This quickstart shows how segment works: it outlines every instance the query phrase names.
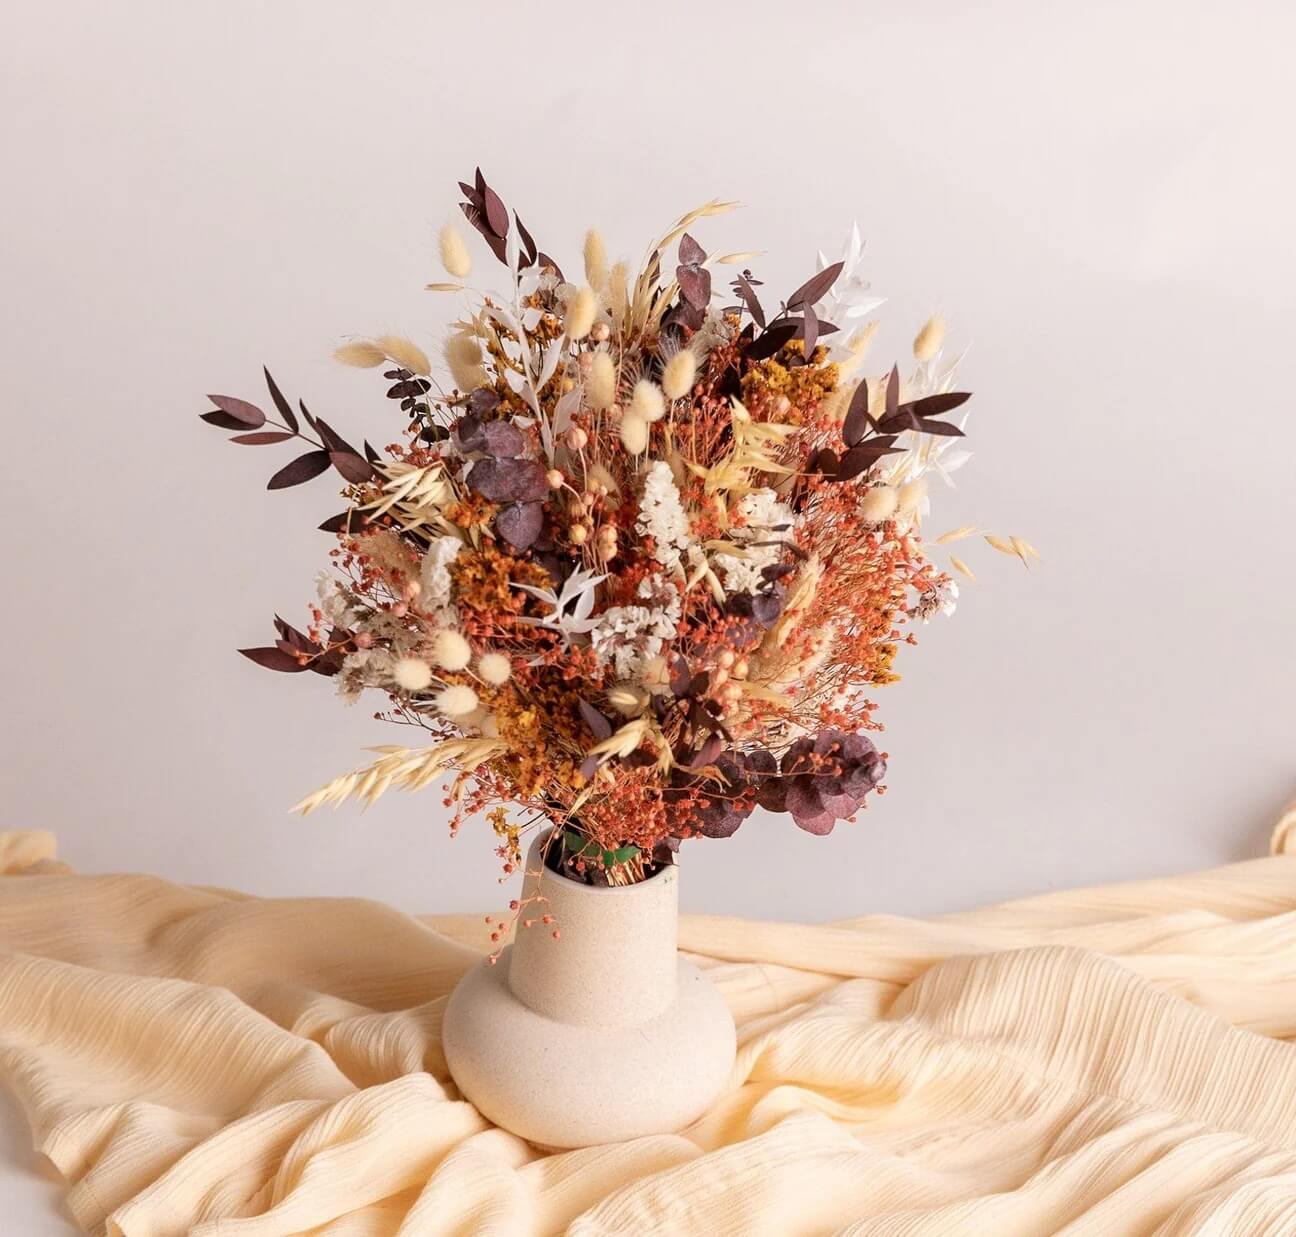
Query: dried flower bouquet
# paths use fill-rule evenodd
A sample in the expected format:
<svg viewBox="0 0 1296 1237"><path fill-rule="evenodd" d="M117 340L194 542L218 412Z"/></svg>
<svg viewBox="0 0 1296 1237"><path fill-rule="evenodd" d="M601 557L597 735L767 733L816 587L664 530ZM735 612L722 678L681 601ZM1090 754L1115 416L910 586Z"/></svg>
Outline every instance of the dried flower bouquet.
<svg viewBox="0 0 1296 1237"><path fill-rule="evenodd" d="M913 372L858 377L878 301L859 276L860 240L769 309L742 253L708 257L689 229L733 205L714 201L683 216L650 250L638 272L608 261L598 233L585 237L582 280L569 280L478 173L462 190L463 212L501 267L502 294L468 292L469 246L452 226L440 234L441 259L453 281L430 289L465 294L465 311L445 343L446 385L414 342L393 336L347 343L336 352L343 363L382 370L406 432L382 450L354 447L322 418L289 401L266 372L273 416L247 401L217 395L205 419L249 446L301 441L310 448L271 477L270 489L337 472L348 508L320 526L338 540L305 631L277 618L275 644L242 652L268 669L333 675L345 702L372 688L389 701L377 716L427 730L426 745L381 747L373 764L334 780L298 804L300 811L437 784L449 773L453 832L468 814L487 811L507 873L520 864L522 832L539 821L558 824L549 864L580 880L618 884L644 879L689 837L728 837L758 805L823 835L882 791L887 756L874 745L873 689L894 681L893 662L913 623L955 608L955 579L928 559L921 532L931 476L946 478L967 459L953 361L944 360L944 322L933 317L915 338ZM1025 541L986 536L992 547L1028 562L1036 553ZM740 269L726 289L713 284L721 267Z"/></svg>

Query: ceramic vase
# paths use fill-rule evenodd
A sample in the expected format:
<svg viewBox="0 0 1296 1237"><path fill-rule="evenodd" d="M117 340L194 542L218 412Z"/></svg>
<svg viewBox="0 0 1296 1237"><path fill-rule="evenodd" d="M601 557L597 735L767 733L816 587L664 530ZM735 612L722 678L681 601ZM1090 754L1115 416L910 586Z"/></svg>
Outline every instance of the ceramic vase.
<svg viewBox="0 0 1296 1237"><path fill-rule="evenodd" d="M452 993L444 1016L443 1043L449 1070L460 1091L490 1121L544 1148L572 1148L679 1130L706 1111L726 1085L735 1056L735 1029L729 1010L707 977L677 954L678 867L664 867L645 881L622 887L591 886L571 880L542 865L546 834L531 844L522 896L533 927L518 926L514 940L493 965L486 960L467 974ZM552 926L538 922L544 913L554 917Z"/></svg>

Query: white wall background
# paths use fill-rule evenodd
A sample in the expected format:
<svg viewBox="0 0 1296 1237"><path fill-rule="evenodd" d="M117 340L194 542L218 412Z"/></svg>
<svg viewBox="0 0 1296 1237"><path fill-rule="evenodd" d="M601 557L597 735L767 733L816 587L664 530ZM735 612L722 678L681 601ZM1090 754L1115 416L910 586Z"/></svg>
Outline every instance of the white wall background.
<svg viewBox="0 0 1296 1237"><path fill-rule="evenodd" d="M958 617L930 627L883 698L892 793L828 840L803 835L785 819L752 819L732 841L693 844L686 853L685 905L757 916L820 918L872 911L929 913L1066 885L1180 870L1261 853L1267 824L1296 786L1292 666L1296 427L1290 368L1296 296L1290 66L1296 19L1284 2L741 5L469 4L132 2L9 4L0 52L3 506L3 823L57 829L65 856L84 870L135 869L266 893L360 893L419 910L498 907L502 896L485 832L449 842L436 795L299 821L284 808L391 733L333 701L326 681L262 673L232 651L264 640L273 610L300 618L329 544L312 526L336 507L326 483L266 494L274 454L233 448L196 419L208 390L260 398L260 363L345 429L380 440L397 424L377 382L328 360L341 335L399 329L432 346L450 303L420 290L435 273L432 236L455 209L455 182L479 163L554 256L572 261L590 223L628 258L681 211L714 194L740 198L748 209L697 229L707 248L758 248L771 289L788 288L857 216L869 240L875 285L888 296L878 367L938 308L967 342L975 460L938 504L932 531L970 521L1029 536L1047 560L1031 575L986 549Z"/></svg>

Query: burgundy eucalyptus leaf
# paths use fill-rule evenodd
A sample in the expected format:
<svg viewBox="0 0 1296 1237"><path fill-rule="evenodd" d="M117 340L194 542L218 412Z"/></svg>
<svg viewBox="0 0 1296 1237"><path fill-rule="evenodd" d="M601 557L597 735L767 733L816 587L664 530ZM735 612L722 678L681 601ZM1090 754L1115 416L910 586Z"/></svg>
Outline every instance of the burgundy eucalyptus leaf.
<svg viewBox="0 0 1296 1237"><path fill-rule="evenodd" d="M367 525L368 521L360 512L353 508L328 518L318 526L319 530L333 533L350 532L357 532Z"/></svg>
<svg viewBox="0 0 1296 1237"><path fill-rule="evenodd" d="M686 232L679 241L678 254L679 262L684 265L698 265L706 259L706 253L699 243Z"/></svg>
<svg viewBox="0 0 1296 1237"><path fill-rule="evenodd" d="M842 457L836 480L843 481L849 480L864 472L886 454L898 452L899 448L889 446L875 446L872 441L853 448Z"/></svg>
<svg viewBox="0 0 1296 1237"><path fill-rule="evenodd" d="M815 814L801 814L793 813L793 819L797 826L805 831L818 836L826 836L832 832L838 819L829 811L825 810Z"/></svg>
<svg viewBox="0 0 1296 1237"><path fill-rule="evenodd" d="M485 438L480 417L471 411L460 418L453 424L454 441L459 450L466 453L479 452L485 449Z"/></svg>
<svg viewBox="0 0 1296 1237"><path fill-rule="evenodd" d="M522 268L528 267L536 262L538 254L537 246L532 236L515 211L514 219L523 248L523 260L519 263Z"/></svg>
<svg viewBox="0 0 1296 1237"><path fill-rule="evenodd" d="M888 376L885 399L885 411L888 416L894 415L899 405L900 378L898 368L894 365Z"/></svg>
<svg viewBox="0 0 1296 1237"><path fill-rule="evenodd" d="M579 772L587 781L593 778L601 763L601 758L597 755L587 755L579 766Z"/></svg>
<svg viewBox="0 0 1296 1237"><path fill-rule="evenodd" d="M332 650L315 659L306 668L317 674L327 677L335 676L341 671L344 655L340 650Z"/></svg>
<svg viewBox="0 0 1296 1237"><path fill-rule="evenodd" d="M502 263L506 262L506 252L505 241L492 231L488 223L483 209L469 202L460 203L462 211L469 222L480 234L497 259Z"/></svg>
<svg viewBox="0 0 1296 1237"><path fill-rule="evenodd" d="M329 450L315 450L298 457L274 474L267 485L267 489L273 490L291 487L308 481L320 475L328 469L331 462Z"/></svg>
<svg viewBox="0 0 1296 1237"><path fill-rule="evenodd" d="M578 707L583 720L599 742L608 739L614 731L610 722L600 711L583 698L578 700Z"/></svg>
<svg viewBox="0 0 1296 1237"><path fill-rule="evenodd" d="M371 464L377 464L382 458L379 452L366 440L363 443L363 449L365 457Z"/></svg>
<svg viewBox="0 0 1296 1237"><path fill-rule="evenodd" d="M752 600L752 615L758 623L767 628L771 626L777 620L782 609L782 596L777 592L756 594Z"/></svg>
<svg viewBox="0 0 1296 1237"><path fill-rule="evenodd" d="M735 279L734 284L735 288L755 323L763 329L767 325L764 310L754 289L753 282L748 274L744 272Z"/></svg>
<svg viewBox="0 0 1296 1237"><path fill-rule="evenodd" d="M264 647L237 650L240 654L264 668L287 673L297 673L307 669L296 658L276 647Z"/></svg>
<svg viewBox="0 0 1296 1237"><path fill-rule="evenodd" d="M812 358L819 335L820 323L811 305L808 301L804 306L802 337L804 341L804 354L808 360Z"/></svg>
<svg viewBox="0 0 1296 1237"><path fill-rule="evenodd" d="M805 340L806 360L814 356L814 347L819 341L819 320L808 300L805 307L805 313L802 317L802 324L801 339Z"/></svg>
<svg viewBox="0 0 1296 1237"><path fill-rule="evenodd" d="M271 398L285 425L291 430L295 432L299 429L299 423L290 403L283 394L267 368L263 366L263 371Z"/></svg>
<svg viewBox="0 0 1296 1237"><path fill-rule="evenodd" d="M238 421L241 427L252 429L259 429L266 422L266 415L261 409L247 401L233 397L218 395L208 395L208 397L217 408L228 416Z"/></svg>
<svg viewBox="0 0 1296 1237"><path fill-rule="evenodd" d="M708 799L697 809L698 829L702 836L717 839L722 839L732 836L744 822L746 814L736 810L727 801L716 799Z"/></svg>
<svg viewBox="0 0 1296 1237"><path fill-rule="evenodd" d="M228 441L245 445L266 445L290 440L296 437L294 433L282 431L259 431L250 433L236 435Z"/></svg>
<svg viewBox="0 0 1296 1237"><path fill-rule="evenodd" d="M928 418L918 418L918 427L922 432L936 436L955 437L965 436L964 431L957 426L950 423Z"/></svg>
<svg viewBox="0 0 1296 1237"><path fill-rule="evenodd" d="M808 471L813 474L817 473L829 478L833 478L837 476L840 465L840 459L836 452L828 448L823 448L816 452L807 465Z"/></svg>
<svg viewBox="0 0 1296 1237"><path fill-rule="evenodd" d="M707 690L710 680L710 672L705 669L692 675L683 695L688 698L697 698L702 696Z"/></svg>
<svg viewBox="0 0 1296 1237"><path fill-rule="evenodd" d="M511 504L503 508L496 517L495 526L497 532L516 550L527 550L539 537L544 521L544 510L542 502L524 502Z"/></svg>
<svg viewBox="0 0 1296 1237"><path fill-rule="evenodd" d="M712 734L702 745L700 749L683 763L691 770L696 771L713 764L724 750L724 741L718 734Z"/></svg>
<svg viewBox="0 0 1296 1237"><path fill-rule="evenodd" d="M711 300L711 275L709 271L692 265L680 265L676 272L676 278L685 301L696 309L705 309Z"/></svg>
<svg viewBox="0 0 1296 1237"><path fill-rule="evenodd" d="M788 309L795 309L805 304L812 305L820 300L831 288L843 268L843 262L839 261L832 264L808 280L791 294L786 302Z"/></svg>
<svg viewBox="0 0 1296 1237"><path fill-rule="evenodd" d="M363 484L375 478L376 474L374 468L363 456L348 451L332 451L330 455L330 461L338 473L354 484Z"/></svg>
<svg viewBox="0 0 1296 1237"><path fill-rule="evenodd" d="M745 355L752 360L762 360L773 356L789 341L796 336L802 325L800 321L795 319L780 319L769 325L745 350Z"/></svg>
<svg viewBox="0 0 1296 1237"><path fill-rule="evenodd" d="M563 275L561 269L555 260L543 251L539 253L537 261L542 270L548 268L552 270L559 281L563 281Z"/></svg>
<svg viewBox="0 0 1296 1237"><path fill-rule="evenodd" d="M920 398L906 405L919 417L931 417L943 415L962 405L971 398L971 392L947 392Z"/></svg>
<svg viewBox="0 0 1296 1237"><path fill-rule="evenodd" d="M762 578L771 583L778 581L794 573L797 569L796 564L784 563L775 563L762 568L761 573Z"/></svg>
<svg viewBox="0 0 1296 1237"><path fill-rule="evenodd" d="M486 422L481 428L484 445L480 449L489 455L498 459L517 458L526 451L526 441L520 430L510 422L501 420Z"/></svg>
<svg viewBox="0 0 1296 1237"><path fill-rule="evenodd" d="M494 190L487 185L482 191L486 220L493 233L500 238L506 237L509 229L509 214L504 204Z"/></svg>
<svg viewBox="0 0 1296 1237"><path fill-rule="evenodd" d="M211 411L200 415L200 419L207 423L226 430L245 431L248 427L246 423L221 411Z"/></svg>
<svg viewBox="0 0 1296 1237"><path fill-rule="evenodd" d="M320 434L325 446L332 452L346 452L356 456L360 454L328 424L321 417L315 417L315 426Z"/></svg>
<svg viewBox="0 0 1296 1237"><path fill-rule="evenodd" d="M294 652L316 653L319 649L319 645L294 627L282 620L277 620L276 625L282 639L278 643L285 651Z"/></svg>
<svg viewBox="0 0 1296 1237"><path fill-rule="evenodd" d="M468 398L468 407L471 413L480 417L492 411L500 405L500 395L493 388L483 386L472 391Z"/></svg>
<svg viewBox="0 0 1296 1237"><path fill-rule="evenodd" d="M532 460L487 458L475 462L466 480L470 488L493 502L535 502L543 500L548 493L547 471L541 463Z"/></svg>
<svg viewBox="0 0 1296 1237"><path fill-rule="evenodd" d="M908 430L920 430L922 422L907 406L902 406L895 411L888 413L878 423L878 429L885 434L892 434Z"/></svg>
<svg viewBox="0 0 1296 1237"><path fill-rule="evenodd" d="M869 390L867 380L861 380L853 395L843 422L843 439L847 447L854 447L860 444L871 422L869 411Z"/></svg>
<svg viewBox="0 0 1296 1237"><path fill-rule="evenodd" d="M407 380L398 382L387 390L386 397L392 399L418 398L427 393L430 389L431 384L428 380L420 378L412 378Z"/></svg>

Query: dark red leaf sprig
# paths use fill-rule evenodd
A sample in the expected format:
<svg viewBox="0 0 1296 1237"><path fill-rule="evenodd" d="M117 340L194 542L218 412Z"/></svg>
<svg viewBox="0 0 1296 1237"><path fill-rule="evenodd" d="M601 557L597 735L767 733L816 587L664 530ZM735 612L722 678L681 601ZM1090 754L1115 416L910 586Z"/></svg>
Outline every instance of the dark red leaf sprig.
<svg viewBox="0 0 1296 1237"><path fill-rule="evenodd" d="M466 200L460 206L467 220L479 233L498 260L507 265L507 239L510 228L510 212L496 192L487 184L479 166L475 171L473 184L458 182ZM551 267L561 279L561 272L554 261L546 254L539 251L532 236L515 211L511 217L516 226L519 243L518 269L525 269L537 263L542 267Z"/></svg>
<svg viewBox="0 0 1296 1237"><path fill-rule="evenodd" d="M319 438L303 433L297 416L268 370L263 369L271 399L280 419L273 420L258 406L240 398L221 395L208 395L216 409L200 415L202 420L219 428L238 431L230 441L243 445L270 445L297 439L310 445L313 449L297 457L273 474L266 486L272 490L296 486L319 476L331 467L349 483L363 484L377 477L372 463L379 457L366 442L364 455L358 452L323 419L312 414L303 402L299 402L300 415ZM271 431L261 429L267 424L275 426Z"/></svg>
<svg viewBox="0 0 1296 1237"><path fill-rule="evenodd" d="M244 656L263 668L286 673L297 673L308 670L327 676L335 675L340 671L345 652L351 647L351 633L335 628L330 633L327 644L321 644L298 630L277 615L274 624L279 637L273 646L237 650Z"/></svg>
<svg viewBox="0 0 1296 1237"><path fill-rule="evenodd" d="M831 448L823 448L810 460L809 471L839 482L854 478L873 466L884 456L902 450L894 445L900 434L907 430L942 436L963 436L964 431L957 426L937 419L958 408L971 397L971 392L950 392L923 397L903 404L899 402L900 379L898 369L893 367L887 378L884 413L880 419L870 414L870 392L867 380L861 381L853 396L842 425L844 452L839 453Z"/></svg>
<svg viewBox="0 0 1296 1237"><path fill-rule="evenodd" d="M734 289L755 322L762 329L745 345L744 356L753 361L771 358L794 339L801 339L805 345L800 356L788 357L788 364L795 365L808 363L820 338L839 331L836 325L818 318L813 307L831 288L844 267L840 261L830 265L800 285L786 300L777 316L766 323L764 310L754 289L756 284L747 270L734 281Z"/></svg>

